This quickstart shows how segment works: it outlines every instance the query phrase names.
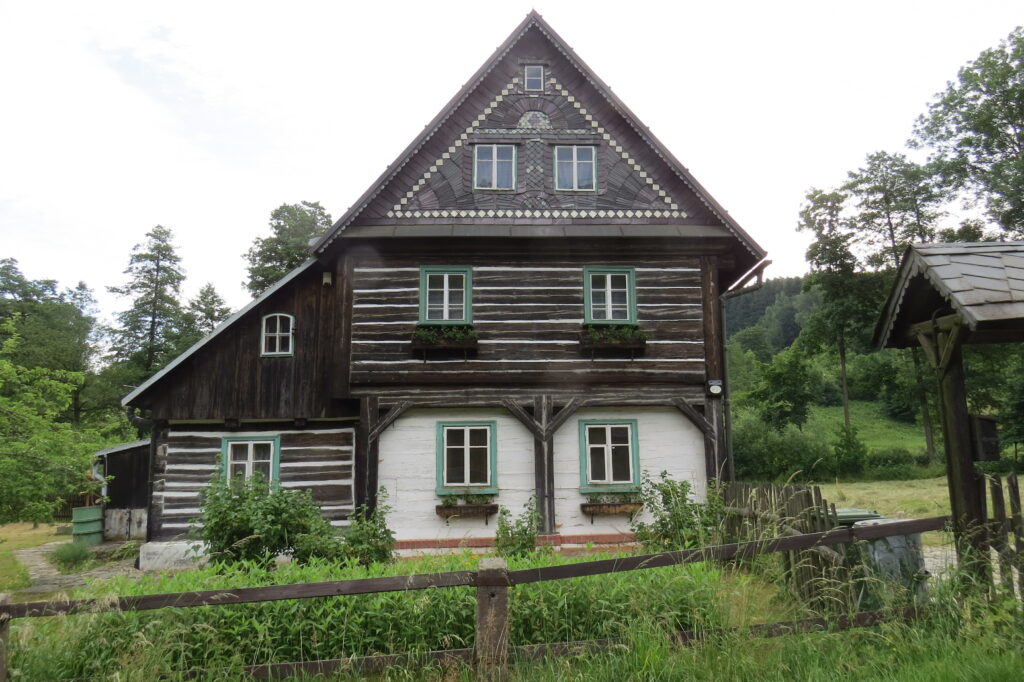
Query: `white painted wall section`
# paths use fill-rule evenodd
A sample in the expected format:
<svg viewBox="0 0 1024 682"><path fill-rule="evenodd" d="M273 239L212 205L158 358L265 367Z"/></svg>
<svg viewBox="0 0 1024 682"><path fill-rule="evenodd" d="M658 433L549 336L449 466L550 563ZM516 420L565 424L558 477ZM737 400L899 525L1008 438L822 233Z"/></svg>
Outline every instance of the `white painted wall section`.
<svg viewBox="0 0 1024 682"><path fill-rule="evenodd" d="M631 407L627 408L595 408L581 409L560 428L554 437L554 448L556 531L561 535L630 533L629 520L626 516L594 516L593 520L581 511L580 504L587 500L580 492L580 461L579 420L608 420L636 419L640 468L654 478L666 470L673 479L690 481L693 485L697 499L703 501L706 494L706 473L703 436L697 427L676 409L668 407Z"/></svg>
<svg viewBox="0 0 1024 682"><path fill-rule="evenodd" d="M379 440L379 482L388 492L387 504L393 508L388 517L388 524L398 540L425 539L456 539L494 537L497 517L492 515L485 526L483 518L445 520L435 514L435 507L443 501L436 493L436 435L438 422L496 421L497 467L499 494L494 501L517 515L521 514L524 506L535 492L533 466L533 436L525 427L504 409L419 409L406 412L381 434Z"/></svg>

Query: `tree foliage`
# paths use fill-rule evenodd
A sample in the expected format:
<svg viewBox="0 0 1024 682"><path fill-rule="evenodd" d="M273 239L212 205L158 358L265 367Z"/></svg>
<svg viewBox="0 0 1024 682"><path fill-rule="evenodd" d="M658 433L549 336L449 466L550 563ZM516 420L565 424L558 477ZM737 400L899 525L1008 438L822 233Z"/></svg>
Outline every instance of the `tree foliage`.
<svg viewBox="0 0 1024 682"><path fill-rule="evenodd" d="M997 47L986 50L960 70L956 81L949 83L945 91L936 95L927 112L918 119L915 128L915 143L933 149L933 157L945 186L954 189L969 189L984 204L992 218L1007 232L1024 235L1024 28L1018 27Z"/></svg>
<svg viewBox="0 0 1024 682"><path fill-rule="evenodd" d="M130 307L116 316L119 326L111 331L112 359L117 362L126 362L138 368L140 380L149 377L171 359L177 346L175 342L182 316L179 300L180 289L185 277L173 244L171 230L158 225L146 234L146 241L135 246L124 274L128 275L128 281L120 286L108 287L108 291L131 299Z"/></svg>
<svg viewBox="0 0 1024 682"><path fill-rule="evenodd" d="M868 264L878 268L890 266L897 269L903 252L910 243L924 243L934 240L937 221L942 214L940 208L944 198L932 181L932 170L908 160L904 155L879 151L868 156L864 167L849 173L849 178L843 188L856 202L858 211L853 215L853 227L858 231L862 241L872 248L867 256Z"/></svg>
<svg viewBox="0 0 1024 682"><path fill-rule="evenodd" d="M789 423L800 428L808 421L809 409L814 397L811 388L812 379L810 369L802 351L794 347L778 353L769 364L763 366L754 388L746 396L745 401L754 408L762 421L777 431L782 431Z"/></svg>
<svg viewBox="0 0 1024 682"><path fill-rule="evenodd" d="M304 262L309 255L310 242L325 233L332 223L331 217L318 202L303 202L296 204L283 204L272 212L270 219L271 236L254 240L253 244L246 254L249 278L245 286L256 297L290 271Z"/></svg>
<svg viewBox="0 0 1024 682"><path fill-rule="evenodd" d="M17 315L0 321L0 523L15 521L45 521L51 518L57 501L64 496L83 492L89 485L88 475L91 462L91 452L100 444L91 434L75 431L68 422L61 421L82 381L83 373L42 367L26 367L13 362L22 341L17 334Z"/></svg>

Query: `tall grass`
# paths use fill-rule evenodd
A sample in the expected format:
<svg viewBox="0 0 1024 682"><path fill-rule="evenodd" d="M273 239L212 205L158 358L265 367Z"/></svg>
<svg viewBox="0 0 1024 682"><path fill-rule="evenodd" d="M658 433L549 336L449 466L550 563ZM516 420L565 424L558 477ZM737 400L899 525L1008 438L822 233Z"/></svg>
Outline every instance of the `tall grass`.
<svg viewBox="0 0 1024 682"><path fill-rule="evenodd" d="M66 617L14 621L12 666L25 679L124 679L127 670L145 670L139 679L194 669L239 669L244 665L472 647L475 612L475 589L445 588L393 593L138 612L75 615ZM702 628L721 624L717 602L719 571L690 565L531 584L513 588L510 600L510 637L513 645L625 636L637 621L648 620L667 630ZM288 565L271 572L256 566L216 567L137 581L115 580L93 590L91 596L102 597L347 579L403 574L410 566L339 567L320 563L307 566ZM474 568L475 557L461 556L435 559L415 567L417 572ZM510 561L512 569L569 562L563 557Z"/></svg>

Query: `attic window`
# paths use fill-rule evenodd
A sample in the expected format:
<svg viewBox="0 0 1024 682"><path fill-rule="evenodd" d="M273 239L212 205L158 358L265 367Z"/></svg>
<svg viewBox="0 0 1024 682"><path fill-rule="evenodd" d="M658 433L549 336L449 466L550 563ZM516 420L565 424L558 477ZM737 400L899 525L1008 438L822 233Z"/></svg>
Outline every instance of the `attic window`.
<svg viewBox="0 0 1024 682"><path fill-rule="evenodd" d="M544 87L544 67L540 65L529 65L525 67L525 91L543 91Z"/></svg>
<svg viewBox="0 0 1024 682"><path fill-rule="evenodd" d="M261 356L293 356L293 343L294 317L287 314L270 314L263 318L262 330L261 351Z"/></svg>
<svg viewBox="0 0 1024 682"><path fill-rule="evenodd" d="M515 189L515 182L516 154L514 145L483 144L474 146L474 189Z"/></svg>

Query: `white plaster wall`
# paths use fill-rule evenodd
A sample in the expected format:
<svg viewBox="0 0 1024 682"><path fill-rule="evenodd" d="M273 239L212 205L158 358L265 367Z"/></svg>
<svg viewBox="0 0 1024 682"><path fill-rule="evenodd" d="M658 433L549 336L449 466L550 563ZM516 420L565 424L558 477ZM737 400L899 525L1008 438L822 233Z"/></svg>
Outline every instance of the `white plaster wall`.
<svg viewBox="0 0 1024 682"><path fill-rule="evenodd" d="M675 480L688 480L692 482L698 500L705 500L706 480L703 436L697 428L674 407L634 407L630 408L597 408L581 409L556 432L554 439L556 531L563 535L625 533L630 532L628 516L594 516L593 521L581 511L580 504L587 500L580 492L580 464L579 421L598 419L637 419L640 470L655 478L664 470Z"/></svg>
<svg viewBox="0 0 1024 682"><path fill-rule="evenodd" d="M535 491L533 465L533 436L523 425L503 409L420 409L408 411L382 433L379 440L379 482L388 492L388 504L393 508L388 517L388 524L398 540L415 539L452 539L494 537L497 515L491 515L486 526L482 518L444 520L435 514L435 506L444 501L436 493L436 424L442 421L496 421L498 492L495 502L518 516Z"/></svg>

